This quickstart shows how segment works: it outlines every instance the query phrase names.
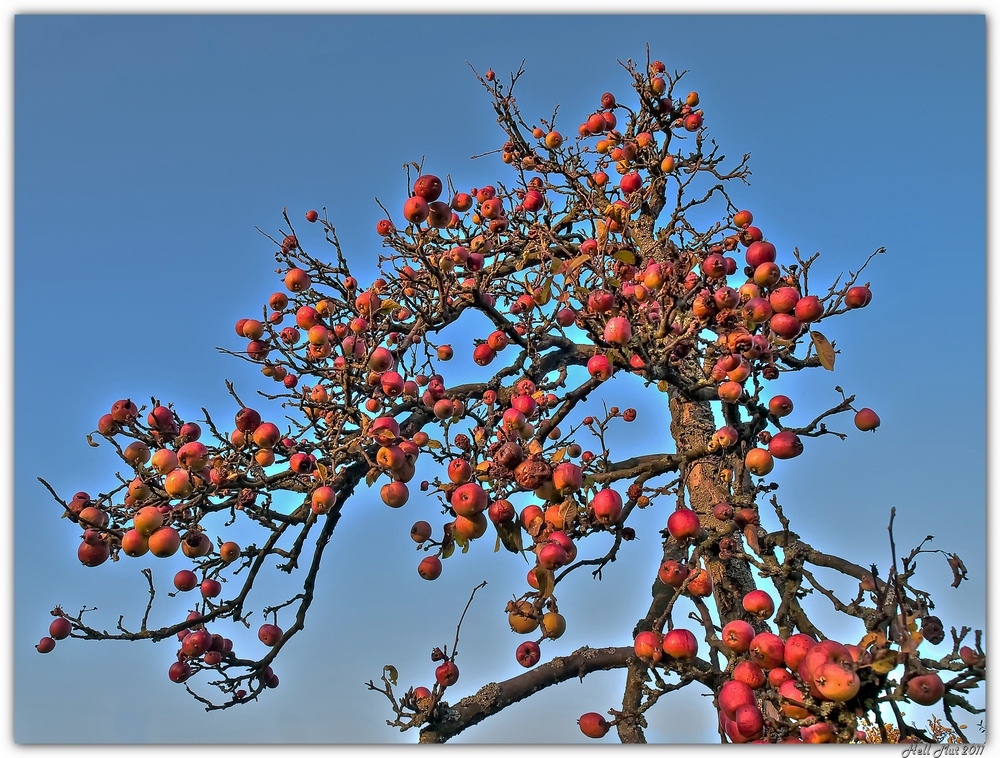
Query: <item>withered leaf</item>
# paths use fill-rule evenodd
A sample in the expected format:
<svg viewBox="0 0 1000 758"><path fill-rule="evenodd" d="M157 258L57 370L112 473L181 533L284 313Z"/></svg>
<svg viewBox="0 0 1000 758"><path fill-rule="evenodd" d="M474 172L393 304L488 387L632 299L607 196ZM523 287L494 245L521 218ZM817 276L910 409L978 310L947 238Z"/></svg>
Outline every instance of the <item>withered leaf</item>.
<svg viewBox="0 0 1000 758"><path fill-rule="evenodd" d="M824 368L830 371L834 370L835 356L835 351L829 340L821 333L812 329L810 333L821 364Z"/></svg>
<svg viewBox="0 0 1000 758"><path fill-rule="evenodd" d="M392 685L396 685L398 677L398 671L394 666L390 665L386 665L384 668L384 673L386 673Z"/></svg>
<svg viewBox="0 0 1000 758"><path fill-rule="evenodd" d="M535 296L535 301L540 305L544 306L550 301L552 289L552 278L548 277L545 281L541 288L540 292Z"/></svg>
<svg viewBox="0 0 1000 758"><path fill-rule="evenodd" d="M968 578L968 574L967 570L959 556L956 554L949 554L948 562L953 572L954 580L951 586L956 587L956 588L960 585L961 581Z"/></svg>
<svg viewBox="0 0 1000 758"><path fill-rule="evenodd" d="M866 648L873 644L881 646L886 644L888 640L883 632L877 630L869 632L859 641L858 646L862 648Z"/></svg>
<svg viewBox="0 0 1000 758"><path fill-rule="evenodd" d="M579 512L579 507L575 500L571 498L567 498L559 505L559 514L563 521L565 528L575 520Z"/></svg>
<svg viewBox="0 0 1000 758"><path fill-rule="evenodd" d="M554 585L554 577L551 571L540 566L536 566L535 573L538 583L538 590L541 598L545 598L550 596Z"/></svg>

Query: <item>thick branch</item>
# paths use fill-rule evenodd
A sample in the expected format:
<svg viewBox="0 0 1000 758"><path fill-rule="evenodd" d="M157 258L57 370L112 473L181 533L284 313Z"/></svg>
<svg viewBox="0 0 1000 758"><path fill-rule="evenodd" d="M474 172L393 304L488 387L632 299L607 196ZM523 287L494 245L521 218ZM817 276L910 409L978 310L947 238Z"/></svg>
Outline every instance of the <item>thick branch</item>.
<svg viewBox="0 0 1000 758"><path fill-rule="evenodd" d="M489 683L472 695L443 710L436 719L421 731L420 743L443 743L470 727L547 687L596 671L617 669L627 666L634 657L634 648L624 647L594 649L584 647L565 657L556 658L525 673L501 683Z"/></svg>

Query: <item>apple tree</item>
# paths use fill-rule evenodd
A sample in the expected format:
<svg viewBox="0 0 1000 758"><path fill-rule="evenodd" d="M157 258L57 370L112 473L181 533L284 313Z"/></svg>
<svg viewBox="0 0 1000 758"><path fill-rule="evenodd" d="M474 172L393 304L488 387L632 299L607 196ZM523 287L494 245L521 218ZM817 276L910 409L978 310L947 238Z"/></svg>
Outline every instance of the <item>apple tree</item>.
<svg viewBox="0 0 1000 758"><path fill-rule="evenodd" d="M305 626L342 513L370 490L398 514L419 552L394 561L431 582L475 551L522 554L528 561L500 621L521 636L509 652L526 671L456 700L449 690L460 677L460 620L453 641L429 640L432 687L402 685L391 661L367 686L384 697L388 724L440 743L542 689L604 669L626 671L619 708L571 715L586 736L643 743L646 714L670 693L687 688L711 694L722 742L842 742L934 739L902 712L906 704L937 705L952 735L967 739L956 712L980 713L967 694L985 680L982 632L944 626L915 569L937 560L958 586L967 570L955 553L894 543L890 519L887 554L862 565L792 531L799 504L780 501L774 463L809 453L811 439L877 430L880 417L845 390L815 419L798 418L781 382L785 374L832 371L838 351L820 329L834 319L859 317L874 295L866 276L881 248L830 283L809 278L816 259L768 242L768 221L733 203L732 187L747 183L749 156L729 161L712 139L698 93L684 91L681 74L647 57L623 64L628 94L604 92L571 130L522 113L513 94L524 72L475 74L490 98L502 135L496 144L509 173L457 188L444 172L413 163L406 173L406 193L382 206L380 277L359 282L327 214L284 214L284 227L272 236L281 286L236 326L231 355L256 366L275 384L251 398L230 382L231 408L196 416L154 396L147 405L124 397L99 418L90 442L115 447L123 466L102 493L59 493L42 479L79 538L78 558L97 572L183 555L184 568L162 575L146 568L147 597L135 598L141 617L106 630L89 613L58 607L38 650L47 654L65 639L172 641L177 653L166 675L212 711L258 701L279 684L280 654ZM559 595L567 584L615 570L614 559L638 537L633 513L657 511L662 554L641 580L652 590L647 613L621 627L621 644L552 657L545 649L572 622L559 611ZM608 382L626 382L660 398L664 433L654 453L622 458L614 443L637 411L595 402L594 393ZM470 321L487 327L474 340L475 381L449 381L447 328ZM857 631L831 637L802 601L817 596ZM285 597L259 592L260 577L273 571L294 578ZM255 629L260 645L241 650L226 634L233 624ZM434 520L408 520L405 505L418 498L438 505ZM850 596L832 588L828 575L847 576L856 589ZM153 607L176 609L168 624L151 623Z"/></svg>

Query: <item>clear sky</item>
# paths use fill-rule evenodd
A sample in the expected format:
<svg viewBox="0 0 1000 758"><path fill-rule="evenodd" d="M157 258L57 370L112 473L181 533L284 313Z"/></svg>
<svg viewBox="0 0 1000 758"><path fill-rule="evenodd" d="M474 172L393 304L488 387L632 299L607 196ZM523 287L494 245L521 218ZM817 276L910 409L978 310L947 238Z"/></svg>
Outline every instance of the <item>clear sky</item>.
<svg viewBox="0 0 1000 758"><path fill-rule="evenodd" d="M780 249L822 253L816 281L857 266L880 245L889 250L869 267L873 304L826 330L841 350L835 372L790 377L782 388L805 419L837 402L836 384L882 416L877 434L813 440L802 457L778 464L779 495L796 531L812 544L860 562L888 566L888 509L897 507L896 542L904 550L931 533L936 547L961 554L971 578L956 591L942 555L922 558L922 574L946 625L983 627L986 621L985 24L982 16L272 16L126 17L20 16L15 23L14 508L13 739L22 743L411 742L386 725L388 704L362 684L392 662L406 684L431 684L430 648L448 642L473 585L488 580L465 620L457 697L519 672L502 604L523 586L524 561L476 543L433 584L419 580L408 526L437 507L414 498L399 512L383 507L376 492L360 493L345 509L307 626L277 660L281 686L256 704L210 715L165 676L174 645L60 643L50 656L34 652L54 606L96 605L110 628L120 614L137 623L144 598L143 561L85 569L75 558L79 537L35 478L43 475L62 493L105 490L115 469L107 444L92 450L84 439L116 398L158 396L195 420L203 407L226 419L235 409L222 380L231 377L245 396L275 386L242 362L216 353L215 346L239 349L232 324L256 313L280 283L263 230L276 234L284 206L296 222L308 208L327 208L360 281L370 281L379 249L376 197L396 209L407 195L403 163L416 160L465 189L504 177L498 157L470 160L503 142L488 100L466 63L504 73L525 64L518 103L528 117L548 117L557 103L568 127L595 109L603 91L626 93L629 80L615 59L644 57L644 43L701 94L711 135L732 157L751 152L752 185L734 191ZM650 530L597 584L581 577L562 600L570 631L542 655L566 654L580 645L628 645L634 620L645 611L662 514L651 514ZM552 689L461 735L460 742L583 742L575 722L581 713L620 705L620 674L602 674ZM712 738L710 703L670 698L651 714L650 742L696 742ZM629 394L640 416L616 449L623 456L656 448L663 430L657 398ZM322 233L299 222L300 238L320 250ZM458 359L471 353L471 333L454 338ZM623 404L614 380L602 395Z"/></svg>

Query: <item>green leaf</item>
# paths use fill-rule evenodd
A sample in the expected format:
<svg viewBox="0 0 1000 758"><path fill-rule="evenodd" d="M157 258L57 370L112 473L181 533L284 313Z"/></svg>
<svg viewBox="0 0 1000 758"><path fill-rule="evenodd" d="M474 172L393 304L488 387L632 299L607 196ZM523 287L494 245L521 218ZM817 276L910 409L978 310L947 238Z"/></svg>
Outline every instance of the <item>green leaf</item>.
<svg viewBox="0 0 1000 758"><path fill-rule="evenodd" d="M439 441L434 439L430 439L426 444L426 448L427 447L431 449L441 449L443 444Z"/></svg>
<svg viewBox="0 0 1000 758"><path fill-rule="evenodd" d="M625 249L620 249L613 254L614 258L628 265L635 265L636 261L636 257L632 251Z"/></svg>
<svg viewBox="0 0 1000 758"><path fill-rule="evenodd" d="M820 332L813 330L810 333L819 359L822 366L831 372L834 368L835 358L835 351L829 340Z"/></svg>
<svg viewBox="0 0 1000 758"><path fill-rule="evenodd" d="M565 264L562 259L557 258L552 261L550 268L551 275L556 275L560 273L563 269Z"/></svg>

